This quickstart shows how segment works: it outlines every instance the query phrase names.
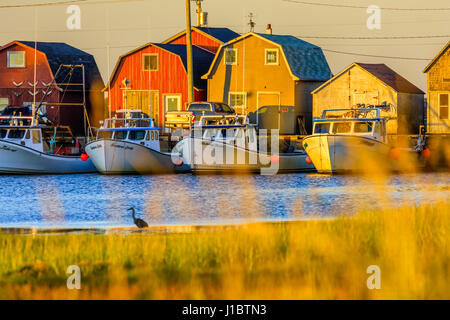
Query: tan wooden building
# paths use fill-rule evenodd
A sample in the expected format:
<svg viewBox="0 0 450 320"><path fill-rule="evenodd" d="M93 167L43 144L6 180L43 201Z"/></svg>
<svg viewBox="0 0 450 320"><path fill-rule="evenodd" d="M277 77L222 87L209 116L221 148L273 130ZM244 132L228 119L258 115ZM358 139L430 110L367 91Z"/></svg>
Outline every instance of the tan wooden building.
<svg viewBox="0 0 450 320"><path fill-rule="evenodd" d="M201 78L208 79L207 88L208 100L229 103L238 113L252 113L263 106L272 105L295 106L295 116L302 116L305 127L310 133L312 118L312 99L309 93L331 77L331 72L322 50L316 46L292 36L284 35L261 34L250 32L223 44L218 51L208 72Z"/></svg>
<svg viewBox="0 0 450 320"><path fill-rule="evenodd" d="M450 63L450 41L447 44L435 58L425 69L424 71L427 75L427 110L426 114L427 118L427 133L450 133Z"/></svg>
<svg viewBox="0 0 450 320"><path fill-rule="evenodd" d="M313 91L313 117L320 117L324 109L335 109L363 107L386 104L390 106L389 110L382 111L382 115L391 119L387 124L387 130L389 134L396 134L419 133L419 126L423 124L424 114L424 92L390 68L384 64L376 64L354 63Z"/></svg>

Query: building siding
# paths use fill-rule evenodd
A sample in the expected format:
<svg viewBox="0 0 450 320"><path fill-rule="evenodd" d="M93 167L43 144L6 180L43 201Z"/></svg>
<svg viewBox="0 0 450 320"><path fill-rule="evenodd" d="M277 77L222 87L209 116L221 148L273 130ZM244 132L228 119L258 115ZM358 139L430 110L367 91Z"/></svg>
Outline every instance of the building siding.
<svg viewBox="0 0 450 320"><path fill-rule="evenodd" d="M450 48L448 48L429 69L427 73L427 132L432 133L450 133L450 119L439 119L439 94L450 94Z"/></svg>
<svg viewBox="0 0 450 320"><path fill-rule="evenodd" d="M15 44L0 52L0 98L8 98L10 105L22 105L26 102L33 102L33 96L29 92L33 92L33 87L28 84L34 82L34 49L28 47ZM43 90L47 90L47 87L43 85L42 81L48 84L53 80L53 74L43 52L37 52L36 57L36 78L38 82L36 86L36 103L39 103L43 97ZM7 55L9 51L25 51L25 68L7 68ZM60 94L58 90L52 89L51 94L44 100L49 103L58 103ZM23 82L22 86L14 86L13 81L17 83Z"/></svg>
<svg viewBox="0 0 450 320"><path fill-rule="evenodd" d="M156 91L158 107L155 110L153 105L151 115L160 126L164 124L164 96L172 94L181 96L181 108L184 109L188 101L187 92L188 88L186 71L180 57L156 46L150 45L122 59L111 82L111 111L114 112L117 110L125 108L123 97L124 88L122 81L126 78L130 80L130 84L126 90ZM156 71L143 71L143 55L150 53L159 54L159 69ZM203 90L194 89L194 100L205 100L207 93ZM143 111L150 112L144 108ZM127 106L128 108L137 106Z"/></svg>

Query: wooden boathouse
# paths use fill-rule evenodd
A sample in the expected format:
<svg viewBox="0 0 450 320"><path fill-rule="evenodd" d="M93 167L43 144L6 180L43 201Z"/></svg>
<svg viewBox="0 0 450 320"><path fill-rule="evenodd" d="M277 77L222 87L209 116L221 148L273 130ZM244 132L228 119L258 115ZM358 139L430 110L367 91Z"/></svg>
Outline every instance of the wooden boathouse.
<svg viewBox="0 0 450 320"><path fill-rule="evenodd" d="M43 101L42 111L48 115L49 120L56 124L70 126L74 133L80 135L85 132L84 123L84 111L82 105L84 96L86 100L86 108L92 123L102 119L104 112L104 106L102 90L104 84L93 56L83 51L64 43L48 42L36 42L36 56L35 53L35 42L29 41L13 41L0 48L0 111L9 105L20 106L26 106ZM56 73L61 64L68 65L84 65L85 71L85 87L83 92L83 74L81 68L74 68L71 73L69 68L62 68L54 80Z"/></svg>
<svg viewBox="0 0 450 320"><path fill-rule="evenodd" d="M387 123L387 130L388 134L417 134L424 118L424 92L393 70L384 64L353 63L312 92L313 98L313 117L320 117L324 109L331 109L354 108L381 105L391 106L382 110L382 116L393 119Z"/></svg>
<svg viewBox="0 0 450 320"><path fill-rule="evenodd" d="M208 80L208 101L222 101L229 104L239 113L254 113L264 106L294 106L294 117L301 118L307 132L311 132L312 114L312 98L310 92L328 80L332 75L329 66L321 48L290 35L273 35L271 27L269 26L266 34L250 32L223 44L218 51L210 68L203 78Z"/></svg>
<svg viewBox="0 0 450 320"><path fill-rule="evenodd" d="M186 45L176 44L148 43L121 56L116 65L107 86L104 90L110 90L110 107L113 114L119 110L138 110L150 115L158 126L164 127L164 114L168 111L176 111L184 109L188 99L188 85ZM206 81L201 79L201 75L205 73L214 57L213 53L198 46L193 46L194 80L194 101L206 100Z"/></svg>
<svg viewBox="0 0 450 320"><path fill-rule="evenodd" d="M450 134L450 51L450 42L448 42L435 58L430 63L425 69L424 72L427 76L427 110L426 114L427 122L427 132L433 134Z"/></svg>

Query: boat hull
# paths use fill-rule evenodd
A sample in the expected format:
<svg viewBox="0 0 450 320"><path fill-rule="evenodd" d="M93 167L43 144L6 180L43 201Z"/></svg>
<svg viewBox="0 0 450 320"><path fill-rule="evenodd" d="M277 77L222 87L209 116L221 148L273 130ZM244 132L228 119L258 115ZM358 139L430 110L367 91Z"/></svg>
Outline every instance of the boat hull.
<svg viewBox="0 0 450 320"><path fill-rule="evenodd" d="M298 152L278 154L273 155L254 151L239 147L232 144L217 142L210 142L199 139L184 139L178 147L182 152L183 162L189 164L192 168L193 172L198 174L203 173L221 174L232 173L258 173L270 175L272 174L294 172L310 172L315 171L314 165L306 162L307 153L303 152Z"/></svg>
<svg viewBox="0 0 450 320"><path fill-rule="evenodd" d="M174 164L170 153L163 153L138 144L125 141L102 139L87 144L85 149L90 158L99 172L103 174L160 174L184 172L190 171L190 167L183 164L179 165Z"/></svg>
<svg viewBox="0 0 450 320"><path fill-rule="evenodd" d="M68 156L43 153L30 148L6 141L0 139L0 174L64 174L87 173L98 172L90 159L83 162L79 156Z"/></svg>
<svg viewBox="0 0 450 320"><path fill-rule="evenodd" d="M319 173L366 173L396 171L410 171L420 168L421 164L418 160L417 153L406 150L397 150L397 156L393 157L391 146L376 140L360 136L321 134L306 137L303 141L303 146L314 165Z"/></svg>

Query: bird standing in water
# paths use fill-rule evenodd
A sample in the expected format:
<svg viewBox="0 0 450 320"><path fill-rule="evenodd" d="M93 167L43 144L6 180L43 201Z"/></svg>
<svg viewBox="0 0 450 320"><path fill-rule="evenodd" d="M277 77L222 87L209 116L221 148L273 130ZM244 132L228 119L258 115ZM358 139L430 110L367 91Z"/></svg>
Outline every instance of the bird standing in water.
<svg viewBox="0 0 450 320"><path fill-rule="evenodd" d="M135 217L135 209L132 207L128 209L126 209L132 212L132 217L134 222L138 228L144 228L148 227L148 225L144 220Z"/></svg>

